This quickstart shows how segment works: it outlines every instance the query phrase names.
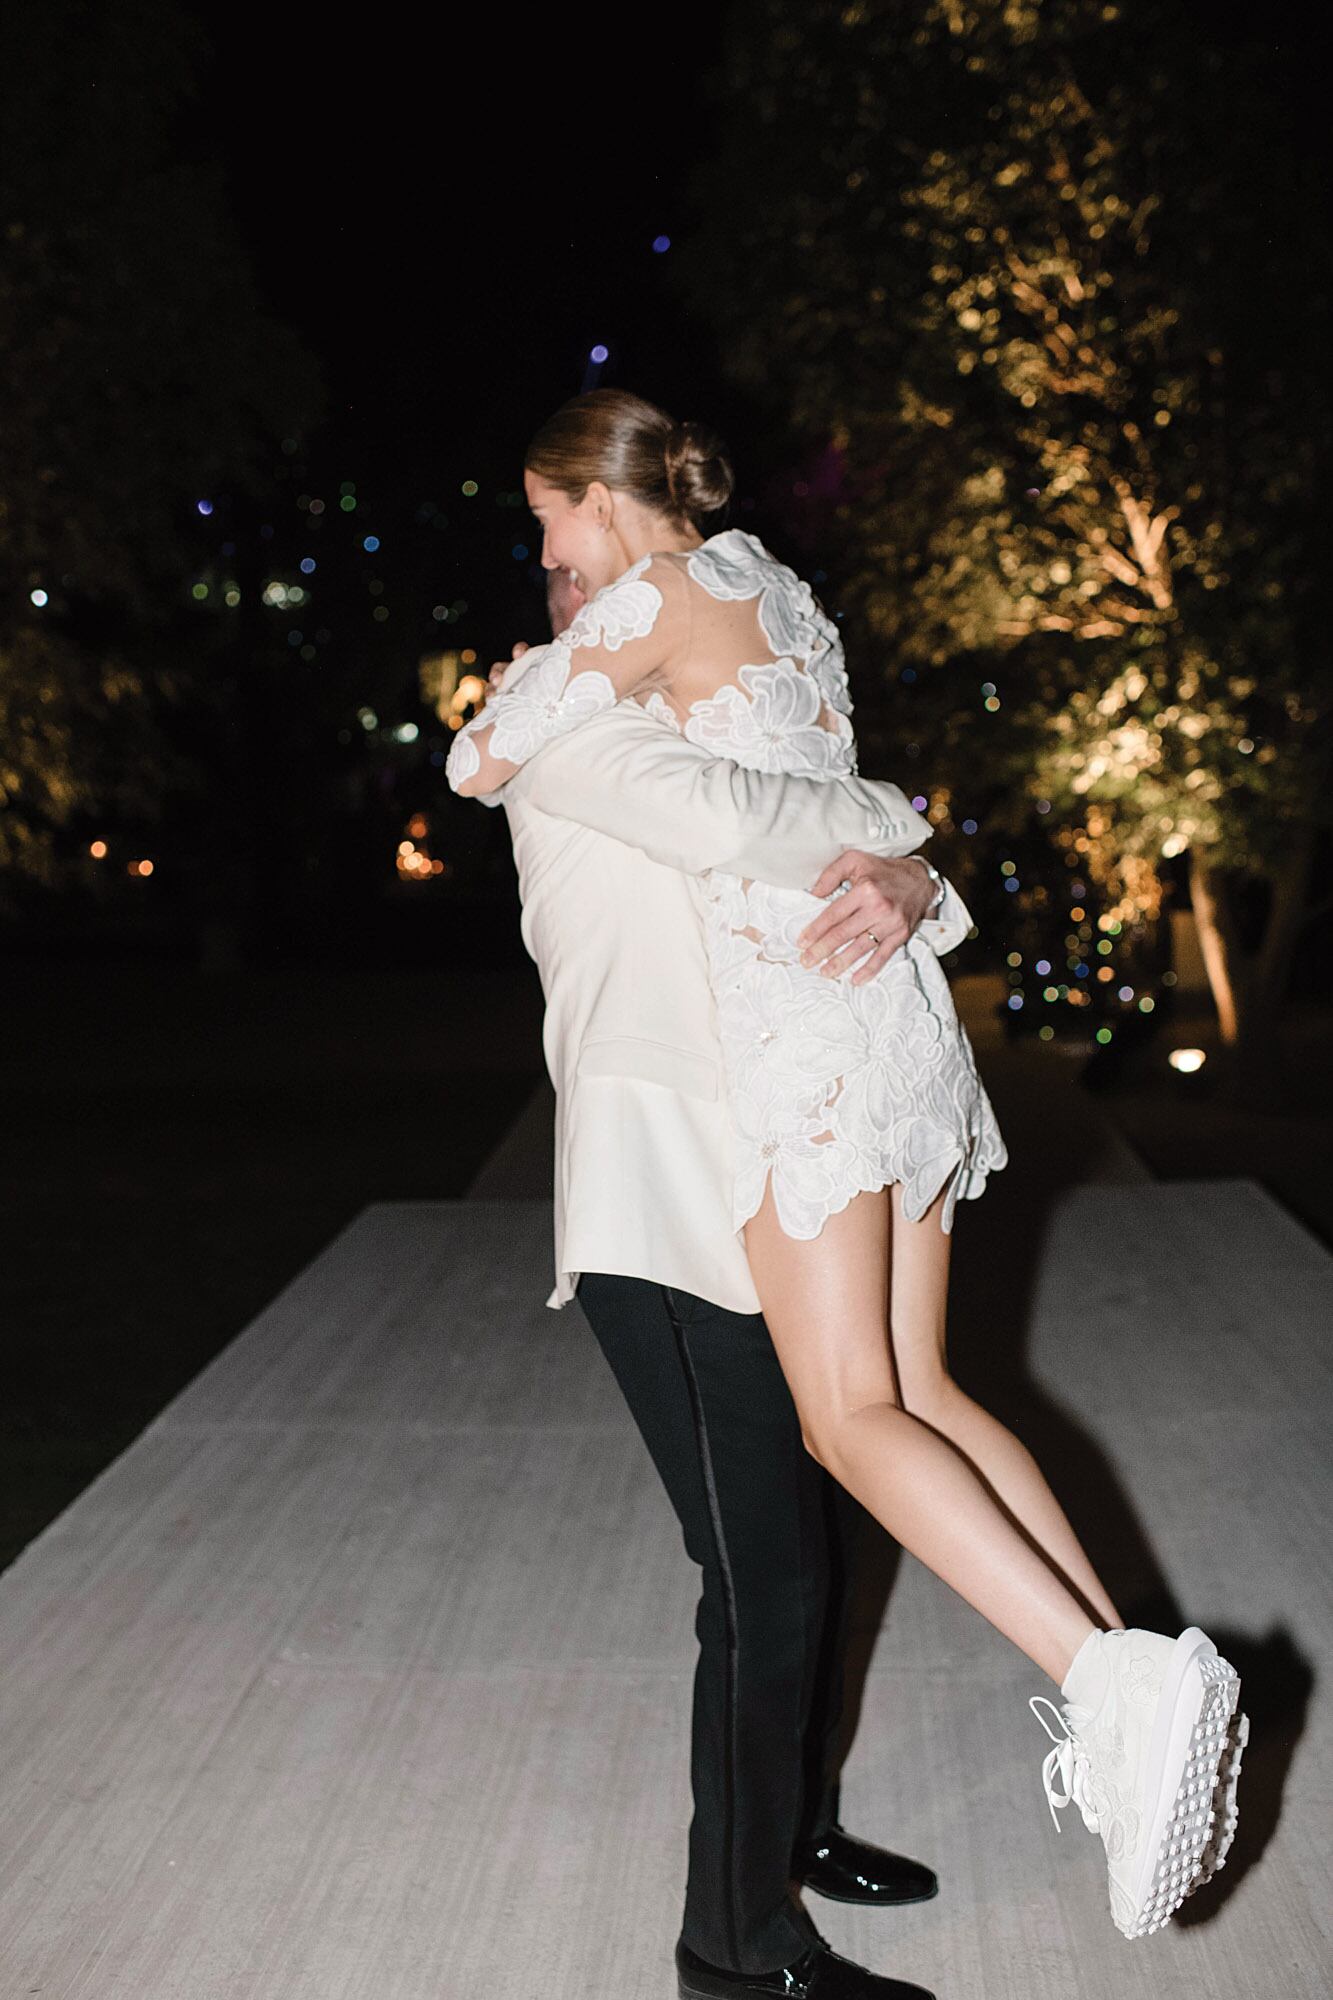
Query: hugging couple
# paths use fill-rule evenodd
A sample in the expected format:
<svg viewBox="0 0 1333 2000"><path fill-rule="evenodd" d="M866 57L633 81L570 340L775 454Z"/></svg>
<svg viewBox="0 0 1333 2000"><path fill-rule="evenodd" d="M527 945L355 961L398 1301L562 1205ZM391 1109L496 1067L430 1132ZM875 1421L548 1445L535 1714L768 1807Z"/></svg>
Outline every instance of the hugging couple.
<svg viewBox="0 0 1333 2000"><path fill-rule="evenodd" d="M972 927L962 899L916 852L933 831L896 786L859 778L841 637L808 585L748 531L722 526L734 479L720 439L623 390L604 388L569 401L539 429L525 457L524 488L541 527L553 636L492 670L490 698L454 738L446 771L453 790L507 810L520 884L523 938L544 984L544 1051L556 1094L554 1308L577 1298L629 1405L702 1573L692 1735L693 1820L677 1972L681 2000L783 1995L813 2000L931 2000L924 1988L856 1965L825 1944L795 1891L887 1907L936 1894L934 1873L841 1827L836 1756L856 1503L960 1593L1055 1684L1029 1704L1051 1741L1040 1770L1052 1816L1071 1803L1105 1846L1112 1921L1130 1939L1156 1931L1221 1862L1234 1831L1236 1779L1245 1732L1236 1673L1197 1626L1175 1637L1126 1627L1032 1455L950 1377L944 1331L953 1215L1008 1158L940 962Z"/></svg>

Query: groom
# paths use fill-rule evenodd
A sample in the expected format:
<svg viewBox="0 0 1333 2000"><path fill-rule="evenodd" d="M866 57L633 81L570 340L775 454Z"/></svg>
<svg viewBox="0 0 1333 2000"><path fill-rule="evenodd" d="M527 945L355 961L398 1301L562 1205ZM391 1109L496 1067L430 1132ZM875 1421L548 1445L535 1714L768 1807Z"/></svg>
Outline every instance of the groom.
<svg viewBox="0 0 1333 2000"><path fill-rule="evenodd" d="M796 1411L770 1341L731 1212L730 1128L703 940L701 875L708 867L824 894L846 878L867 898L854 921L893 948L919 927L941 953L963 937L971 919L950 887L934 916L932 879L910 854L932 831L895 786L761 773L718 760L625 700L543 746L487 803L506 807L519 877L524 941L539 967L546 1001L543 1043L556 1094L555 1289L546 1303L557 1308L576 1295L634 1416L702 1574L692 1732L693 1813L684 1918L676 1956L682 2000L784 1995L820 2000L931 2000L922 1988L864 1970L830 1950L791 1891L794 1881L838 1901L888 1906L934 1895L931 1870L842 1830L834 1743L842 1705L851 1534L859 1510L804 1448ZM565 570L547 579L552 632L563 630L583 600ZM817 919L820 961L845 941L836 897ZM522 659L491 672L493 686L522 674Z"/></svg>

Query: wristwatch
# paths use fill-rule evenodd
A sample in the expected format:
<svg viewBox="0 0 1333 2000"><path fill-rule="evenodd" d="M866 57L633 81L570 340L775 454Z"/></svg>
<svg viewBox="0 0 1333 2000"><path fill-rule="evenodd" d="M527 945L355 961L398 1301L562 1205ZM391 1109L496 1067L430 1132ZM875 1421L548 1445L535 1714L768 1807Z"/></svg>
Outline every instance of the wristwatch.
<svg viewBox="0 0 1333 2000"><path fill-rule="evenodd" d="M922 855L914 854L906 857L920 863L936 886L935 894L925 914L932 915L939 907L945 896L946 885L940 873Z"/></svg>

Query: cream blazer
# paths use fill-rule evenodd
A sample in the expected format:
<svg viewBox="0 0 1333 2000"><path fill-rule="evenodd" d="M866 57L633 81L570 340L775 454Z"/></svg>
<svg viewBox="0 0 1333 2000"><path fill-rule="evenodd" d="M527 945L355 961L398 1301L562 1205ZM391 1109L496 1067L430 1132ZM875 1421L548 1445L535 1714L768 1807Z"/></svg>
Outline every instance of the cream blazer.
<svg viewBox="0 0 1333 2000"><path fill-rule="evenodd" d="M487 802L506 808L523 902L522 937L539 970L545 1001L543 1048L556 1099L554 1202L555 1285L546 1305L565 1306L583 1270L647 1278L747 1314L760 1311L740 1234L731 1227L732 1152L721 1053L705 954L701 874L712 868L803 890L846 848L902 856L921 846L934 831L895 785L852 778L833 781L759 773L719 758L662 726L631 698L543 745ZM961 899L947 883L944 901L919 930L942 955L967 935L973 921Z"/></svg>

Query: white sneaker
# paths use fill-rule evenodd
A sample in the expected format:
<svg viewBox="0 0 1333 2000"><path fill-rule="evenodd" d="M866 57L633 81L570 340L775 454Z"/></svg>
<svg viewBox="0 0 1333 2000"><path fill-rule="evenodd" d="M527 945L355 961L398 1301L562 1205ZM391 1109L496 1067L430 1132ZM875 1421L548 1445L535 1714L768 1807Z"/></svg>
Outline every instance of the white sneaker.
<svg viewBox="0 0 1333 2000"><path fill-rule="evenodd" d="M1057 1809L1076 1802L1085 1824L1104 1839L1112 1918L1125 1937L1136 1938L1161 1928L1200 1880L1207 1850L1209 1875L1219 1865L1234 1832L1238 1750L1220 1779L1218 1770L1236 1739L1229 1727L1238 1700L1239 1677L1202 1631L1190 1626L1176 1639L1138 1629L1091 1633L1062 1684L1063 1707L1034 1696L1029 1704L1055 1745L1043 1762L1042 1777L1053 1821L1059 1827ZM1059 1735L1041 1712L1043 1705L1061 1727Z"/></svg>

